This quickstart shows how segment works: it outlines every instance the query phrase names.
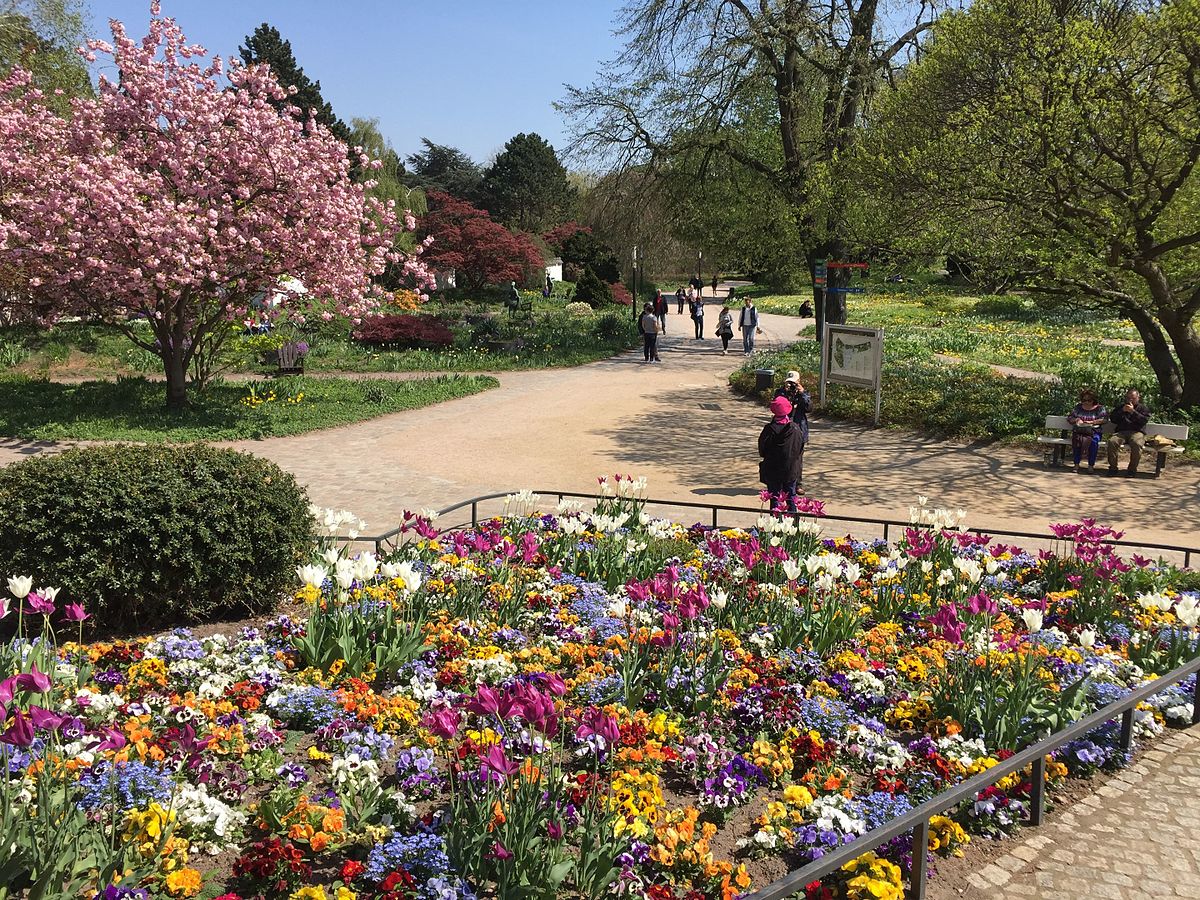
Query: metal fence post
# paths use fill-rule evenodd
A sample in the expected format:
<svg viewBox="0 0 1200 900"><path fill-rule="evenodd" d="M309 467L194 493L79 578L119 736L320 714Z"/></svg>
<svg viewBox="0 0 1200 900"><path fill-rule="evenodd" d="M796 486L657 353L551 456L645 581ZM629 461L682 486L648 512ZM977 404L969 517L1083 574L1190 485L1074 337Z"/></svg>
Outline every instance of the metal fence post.
<svg viewBox="0 0 1200 900"><path fill-rule="evenodd" d="M929 842L929 831L930 823L929 819L924 819L912 830L912 844L911 849L912 865L907 896L908 900L924 900L927 877L927 862Z"/></svg>
<svg viewBox="0 0 1200 900"><path fill-rule="evenodd" d="M1132 737L1134 717L1134 709L1130 708L1123 712L1120 736L1120 748L1124 751L1129 751L1132 744Z"/></svg>
<svg viewBox="0 0 1200 900"><path fill-rule="evenodd" d="M1045 791L1046 759L1044 755L1033 762L1032 768L1030 802L1030 825L1039 826L1043 823L1045 807Z"/></svg>
<svg viewBox="0 0 1200 900"><path fill-rule="evenodd" d="M478 505L477 501L472 501L471 506L471 521L472 527L476 527L478 523Z"/></svg>
<svg viewBox="0 0 1200 900"><path fill-rule="evenodd" d="M1200 673L1196 673L1193 691L1193 702L1192 725L1200 723Z"/></svg>
<svg viewBox="0 0 1200 900"><path fill-rule="evenodd" d="M718 525L718 508L714 505L712 508L712 525L713 529L717 529Z"/></svg>

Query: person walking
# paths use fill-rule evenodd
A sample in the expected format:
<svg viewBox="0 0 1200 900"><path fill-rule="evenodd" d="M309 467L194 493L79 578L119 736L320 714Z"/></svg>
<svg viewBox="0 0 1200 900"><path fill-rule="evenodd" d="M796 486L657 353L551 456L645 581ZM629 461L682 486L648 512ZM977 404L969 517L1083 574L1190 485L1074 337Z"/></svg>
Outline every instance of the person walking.
<svg viewBox="0 0 1200 900"><path fill-rule="evenodd" d="M787 399L792 406L790 418L801 434L801 440L796 468L796 491L802 492L803 455L809 438L809 422L807 417L812 409L812 401L810 395L800 381L799 372L789 371L782 386L776 390L775 397Z"/></svg>
<svg viewBox="0 0 1200 900"><path fill-rule="evenodd" d="M796 512L796 492L801 472L803 445L800 430L791 419L792 405L785 397L776 397L771 403L772 420L765 425L758 438L758 451L761 458L759 469L760 479L772 497L773 508L777 502L786 501L788 512Z"/></svg>
<svg viewBox="0 0 1200 900"><path fill-rule="evenodd" d="M703 338L704 314L704 300L702 295L698 295L693 298L691 305L690 313L695 326L695 338L698 340Z"/></svg>
<svg viewBox="0 0 1200 900"><path fill-rule="evenodd" d="M719 315L716 334L722 340L722 355L727 355L729 343L733 336L733 317L728 304L723 306Z"/></svg>
<svg viewBox="0 0 1200 900"><path fill-rule="evenodd" d="M543 294L544 298L549 299L553 292L553 283L552 278L549 272L546 273L545 285Z"/></svg>
<svg viewBox="0 0 1200 900"><path fill-rule="evenodd" d="M1146 437L1143 431L1150 418L1150 411L1141 401L1140 391L1131 388L1127 393L1123 403L1116 406L1109 415L1109 421L1113 424L1115 431L1107 440L1107 456L1110 475L1116 475L1118 471L1118 453L1120 446L1129 445L1130 460L1126 475L1135 477Z"/></svg>
<svg viewBox="0 0 1200 900"><path fill-rule="evenodd" d="M681 286L676 292L677 308L677 314L681 315L683 314L685 302L690 303L692 294L690 289L685 291L685 288Z"/></svg>
<svg viewBox="0 0 1200 900"><path fill-rule="evenodd" d="M666 318L668 311L668 304L662 293L660 288L656 293L653 303L653 312L659 318L660 328L660 333L666 334Z"/></svg>
<svg viewBox="0 0 1200 900"><path fill-rule="evenodd" d="M657 347L657 341L660 325L659 317L655 314L652 303L645 303L642 315L639 320L639 331L643 334L644 344L644 362L660 362Z"/></svg>
<svg viewBox="0 0 1200 900"><path fill-rule="evenodd" d="M756 335L760 333L758 313L751 299L748 295L743 302L743 306L739 313L739 329L742 333L744 354L748 356L754 352Z"/></svg>

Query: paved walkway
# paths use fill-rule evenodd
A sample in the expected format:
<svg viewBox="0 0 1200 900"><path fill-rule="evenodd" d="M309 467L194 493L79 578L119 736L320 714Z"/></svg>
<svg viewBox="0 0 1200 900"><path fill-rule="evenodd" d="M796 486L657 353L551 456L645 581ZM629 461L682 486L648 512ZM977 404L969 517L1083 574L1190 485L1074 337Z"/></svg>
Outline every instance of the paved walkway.
<svg viewBox="0 0 1200 900"><path fill-rule="evenodd" d="M1196 802L1200 782L1200 729L1172 733L1143 755L1141 759L1096 792L1049 816L1043 828L1029 830L1010 850L972 875L956 894L971 900L989 900L996 897L1041 900L1159 900L1163 898L1200 898L1200 850L1194 840L1200 825L1200 803Z"/></svg>
<svg viewBox="0 0 1200 900"><path fill-rule="evenodd" d="M722 357L717 340L694 341L688 317L670 314L660 365L645 365L638 351L578 368L498 373L501 388L441 405L394 414L350 426L298 436L230 444L274 460L297 475L317 504L352 509L377 533L394 527L405 509L442 506L480 494L523 487L592 491L598 474L630 473L648 476L650 495L667 499L754 505L758 493L756 437L765 419L763 407L729 392L727 375L742 362L739 338ZM1092 514L1142 540L1200 546L1200 467L1169 468L1162 478L1110 479L1045 469L1035 448L934 440L913 433L814 420L804 485L809 495L825 500L830 513L903 518L919 494L933 503L968 510L968 525L1041 531L1047 521ZM790 342L806 321L764 314L760 349ZM54 448L53 443L0 440L0 464ZM710 335L717 317L708 316Z"/></svg>

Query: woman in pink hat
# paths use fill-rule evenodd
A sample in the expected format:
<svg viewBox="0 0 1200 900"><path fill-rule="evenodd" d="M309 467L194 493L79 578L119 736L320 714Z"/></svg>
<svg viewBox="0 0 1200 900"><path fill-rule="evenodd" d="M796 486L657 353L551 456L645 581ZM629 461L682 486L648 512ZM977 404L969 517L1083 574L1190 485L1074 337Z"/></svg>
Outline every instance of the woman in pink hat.
<svg viewBox="0 0 1200 900"><path fill-rule="evenodd" d="M786 397L777 397L770 403L773 419L764 426L758 440L758 451L762 458L759 466L760 480L775 498L786 499L788 512L796 512L797 485L800 479L804 444L800 430L791 420L792 404Z"/></svg>

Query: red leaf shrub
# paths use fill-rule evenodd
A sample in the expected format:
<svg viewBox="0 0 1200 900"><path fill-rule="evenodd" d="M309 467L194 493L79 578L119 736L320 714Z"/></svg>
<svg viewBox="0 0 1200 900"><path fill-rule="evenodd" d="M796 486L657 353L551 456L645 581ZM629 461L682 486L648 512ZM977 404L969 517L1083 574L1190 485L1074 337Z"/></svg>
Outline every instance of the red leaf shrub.
<svg viewBox="0 0 1200 900"><path fill-rule="evenodd" d="M631 293L621 282L616 282L609 285L614 303L629 306L633 304L633 298Z"/></svg>
<svg viewBox="0 0 1200 900"><path fill-rule="evenodd" d="M489 284L501 284L512 280L523 284L532 273L541 285L544 262L542 254L527 234L516 234L491 219L488 213L463 200L438 192L430 192L427 198L429 211L422 219L419 226L422 237L433 237L433 243L424 251L422 258L431 268L441 271L455 269L458 286L475 292Z"/></svg>
<svg viewBox="0 0 1200 900"><path fill-rule="evenodd" d="M580 231L590 234L591 229L574 221L569 221L553 228L542 235L543 240L557 252L561 253L563 245L566 241Z"/></svg>
<svg viewBox="0 0 1200 900"><path fill-rule="evenodd" d="M365 319L352 334L354 340L369 346L402 349L422 348L441 349L450 347L454 340L454 334L443 322L435 318L411 315L387 315Z"/></svg>

